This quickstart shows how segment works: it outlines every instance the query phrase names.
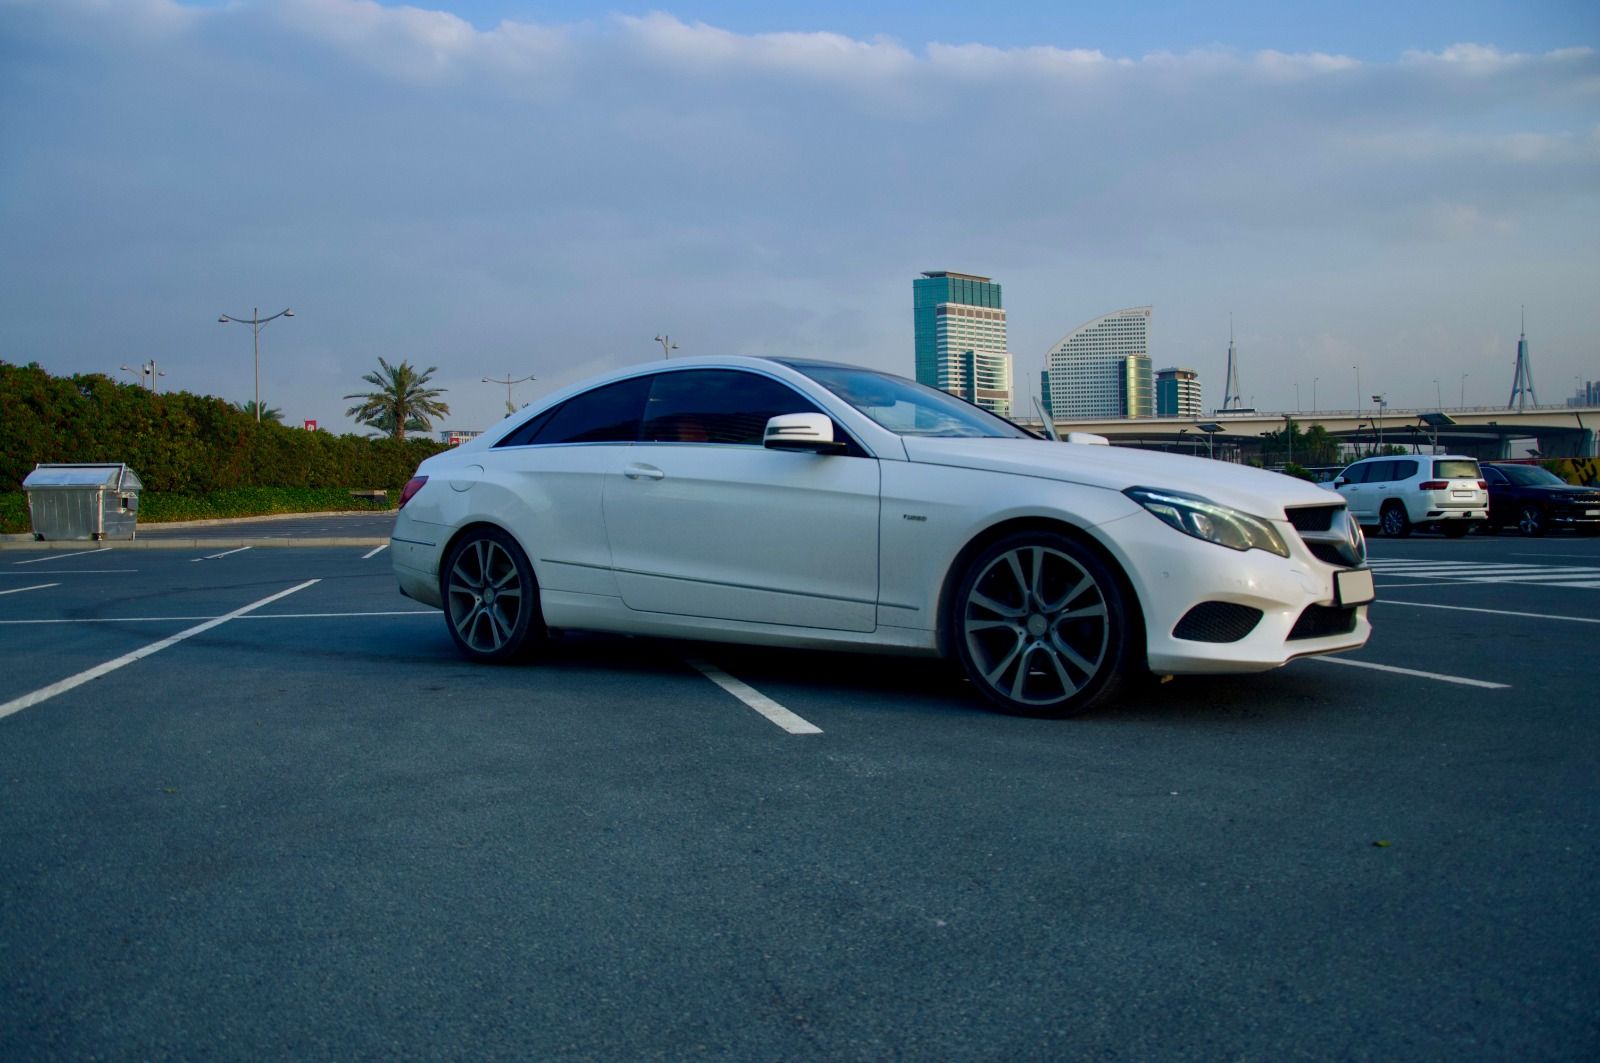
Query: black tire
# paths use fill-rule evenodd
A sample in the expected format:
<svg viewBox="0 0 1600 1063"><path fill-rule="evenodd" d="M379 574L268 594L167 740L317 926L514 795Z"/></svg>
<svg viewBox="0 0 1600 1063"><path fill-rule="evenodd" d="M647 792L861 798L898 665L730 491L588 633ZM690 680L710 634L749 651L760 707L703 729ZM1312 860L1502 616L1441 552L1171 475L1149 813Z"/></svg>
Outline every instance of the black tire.
<svg viewBox="0 0 1600 1063"><path fill-rule="evenodd" d="M1465 537L1471 529L1471 523L1464 521L1446 521L1442 526L1443 533L1447 538L1456 539Z"/></svg>
<svg viewBox="0 0 1600 1063"><path fill-rule="evenodd" d="M1380 515L1380 527L1383 534L1388 537L1397 538L1408 537L1412 531L1412 526L1403 504L1397 501L1390 501L1383 506Z"/></svg>
<svg viewBox="0 0 1600 1063"><path fill-rule="evenodd" d="M1545 535L1548 529L1542 509L1538 506L1533 504L1524 504L1519 511L1518 528L1525 536L1538 537Z"/></svg>
<svg viewBox="0 0 1600 1063"><path fill-rule="evenodd" d="M470 660L486 663L504 663L521 659L546 639L536 579L525 553L511 535L495 527L481 527L470 531L450 548L440 572L440 587L447 627L461 654Z"/></svg>
<svg viewBox="0 0 1600 1063"><path fill-rule="evenodd" d="M1074 716L1113 696L1129 676L1132 611L1114 571L1089 548L1060 533L1041 530L1015 533L987 546L972 559L957 584L948 622L956 659L976 690L993 706L1008 714L1053 718Z"/></svg>

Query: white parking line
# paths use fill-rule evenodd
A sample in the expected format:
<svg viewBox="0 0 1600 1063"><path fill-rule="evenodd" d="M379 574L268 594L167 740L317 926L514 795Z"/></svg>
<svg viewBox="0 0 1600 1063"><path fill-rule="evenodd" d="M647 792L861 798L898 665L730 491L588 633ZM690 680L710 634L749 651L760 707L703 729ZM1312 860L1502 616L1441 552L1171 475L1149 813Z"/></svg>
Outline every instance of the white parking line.
<svg viewBox="0 0 1600 1063"><path fill-rule="evenodd" d="M821 734L820 729L744 683L710 664L695 660L686 661L713 682L779 727L792 734Z"/></svg>
<svg viewBox="0 0 1600 1063"><path fill-rule="evenodd" d="M251 549L253 547L245 546L198 558L192 558L191 561L199 562L198 561L218 559Z"/></svg>
<svg viewBox="0 0 1600 1063"><path fill-rule="evenodd" d="M1428 672L1369 662L1344 659L1324 656L1309 659L1323 663L1362 668L1455 684L1488 689L1510 689L1510 685L1450 675Z"/></svg>
<svg viewBox="0 0 1600 1063"><path fill-rule="evenodd" d="M6 595L13 594L59 586L59 583L48 583L46 584L37 585L26 587L14 588L7 590L0 590L0 595Z"/></svg>
<svg viewBox="0 0 1600 1063"><path fill-rule="evenodd" d="M0 719L19 712L170 647L178 643L320 582L320 579L312 579L205 622L132 652L0 705Z"/></svg>
<svg viewBox="0 0 1600 1063"><path fill-rule="evenodd" d="M16 565L28 565L40 563L47 561L68 559L111 551L112 547L104 547L99 549L82 551L74 551L67 553L53 555L22 561L12 562Z"/></svg>
<svg viewBox="0 0 1600 1063"><path fill-rule="evenodd" d="M379 546L362 556L362 560L370 559L387 548L388 544L386 543Z"/></svg>
<svg viewBox="0 0 1600 1063"><path fill-rule="evenodd" d="M1600 624L1600 618L1580 617L1550 614L1541 614L1494 609L1447 605L1441 604L1409 602L1384 599L1377 604L1428 608L1489 614L1494 615L1583 623Z"/></svg>

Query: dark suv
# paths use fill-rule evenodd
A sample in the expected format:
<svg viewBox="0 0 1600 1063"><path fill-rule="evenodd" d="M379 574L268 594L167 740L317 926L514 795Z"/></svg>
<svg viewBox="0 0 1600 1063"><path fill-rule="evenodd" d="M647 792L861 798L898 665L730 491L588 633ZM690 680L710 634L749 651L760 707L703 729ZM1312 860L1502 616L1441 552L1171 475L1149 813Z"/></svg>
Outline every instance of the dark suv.
<svg viewBox="0 0 1600 1063"><path fill-rule="evenodd" d="M1493 531L1514 523L1525 535L1542 536L1552 527L1570 527L1586 534L1600 534L1600 488L1573 486L1541 467L1516 464L1483 464L1482 469L1490 493L1489 526Z"/></svg>

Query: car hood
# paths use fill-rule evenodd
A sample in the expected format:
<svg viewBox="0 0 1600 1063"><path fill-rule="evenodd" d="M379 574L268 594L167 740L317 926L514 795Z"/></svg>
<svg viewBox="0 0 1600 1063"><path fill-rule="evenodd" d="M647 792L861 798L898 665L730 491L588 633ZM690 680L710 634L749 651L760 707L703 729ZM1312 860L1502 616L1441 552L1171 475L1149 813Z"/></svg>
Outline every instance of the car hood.
<svg viewBox="0 0 1600 1063"><path fill-rule="evenodd" d="M1562 485L1538 484L1521 486L1520 489L1522 493L1569 500L1581 500L1600 499L1600 489L1567 484Z"/></svg>
<svg viewBox="0 0 1600 1063"><path fill-rule="evenodd" d="M1329 505L1343 498L1302 479L1251 467L1185 455L1093 444L1060 443L1031 439L906 437L904 443L908 458L915 462L1044 478L1120 491L1133 485L1189 492L1257 515L1281 518L1285 506Z"/></svg>

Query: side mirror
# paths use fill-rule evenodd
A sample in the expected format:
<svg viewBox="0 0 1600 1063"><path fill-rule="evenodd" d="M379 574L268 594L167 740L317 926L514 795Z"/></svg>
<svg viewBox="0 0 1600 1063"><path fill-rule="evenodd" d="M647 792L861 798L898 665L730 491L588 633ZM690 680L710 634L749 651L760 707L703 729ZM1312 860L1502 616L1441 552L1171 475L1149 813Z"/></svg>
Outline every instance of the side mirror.
<svg viewBox="0 0 1600 1063"><path fill-rule="evenodd" d="M1342 477L1334 479L1332 486L1336 488L1343 486L1348 482Z"/></svg>
<svg viewBox="0 0 1600 1063"><path fill-rule="evenodd" d="M826 415L818 413L799 413L774 416L767 423L763 438L763 446L770 449L802 451L825 454L843 454L848 448L848 443L834 440L832 420Z"/></svg>

